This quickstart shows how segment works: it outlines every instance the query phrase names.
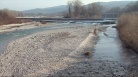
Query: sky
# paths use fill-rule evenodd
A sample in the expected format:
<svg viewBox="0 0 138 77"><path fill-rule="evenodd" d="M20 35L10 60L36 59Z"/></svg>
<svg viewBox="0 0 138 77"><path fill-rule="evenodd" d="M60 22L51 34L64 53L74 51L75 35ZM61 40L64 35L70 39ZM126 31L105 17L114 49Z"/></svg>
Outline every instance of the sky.
<svg viewBox="0 0 138 77"><path fill-rule="evenodd" d="M39 8L44 8L57 6L61 5L65 5L68 3L66 2L70 0L0 0L0 9L7 9L20 11L32 9ZM135 1L133 0L80 0L85 4L87 4L95 2L102 2L117 1Z"/></svg>

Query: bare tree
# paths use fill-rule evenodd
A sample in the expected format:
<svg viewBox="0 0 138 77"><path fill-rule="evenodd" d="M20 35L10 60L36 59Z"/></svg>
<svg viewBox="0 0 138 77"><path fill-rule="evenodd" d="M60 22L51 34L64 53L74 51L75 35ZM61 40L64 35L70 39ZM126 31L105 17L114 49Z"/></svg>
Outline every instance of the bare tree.
<svg viewBox="0 0 138 77"><path fill-rule="evenodd" d="M88 14L87 7L83 6L82 9L81 13L81 17L86 18L88 18Z"/></svg>
<svg viewBox="0 0 138 77"><path fill-rule="evenodd" d="M125 12L138 12L138 1L134 3L132 3L127 5L125 9Z"/></svg>
<svg viewBox="0 0 138 77"><path fill-rule="evenodd" d="M8 13L8 15L15 17L21 16L23 14L21 12L12 10L7 9L3 9L2 11Z"/></svg>
<svg viewBox="0 0 138 77"><path fill-rule="evenodd" d="M74 16L75 18L79 18L81 13L83 4L81 0L74 0L73 3L73 10Z"/></svg>
<svg viewBox="0 0 138 77"><path fill-rule="evenodd" d="M118 13L118 14L122 12L122 9L119 7L114 7L106 11L108 13Z"/></svg>
<svg viewBox="0 0 138 77"><path fill-rule="evenodd" d="M96 15L100 15L102 11L102 6L100 4L94 3L92 3L88 5L88 11L89 17L92 17Z"/></svg>
<svg viewBox="0 0 138 77"><path fill-rule="evenodd" d="M68 1L67 5L68 3L68 14L66 14L66 16L69 15L69 17L80 18L81 17L86 18L90 18L94 16L100 16L102 11L102 6L100 4L94 3L88 5L87 7L83 5L82 1L80 0L71 0L73 1Z"/></svg>
<svg viewBox="0 0 138 77"><path fill-rule="evenodd" d="M72 1L68 1L67 5L68 3L68 13L69 17L72 17L72 12L73 2Z"/></svg>

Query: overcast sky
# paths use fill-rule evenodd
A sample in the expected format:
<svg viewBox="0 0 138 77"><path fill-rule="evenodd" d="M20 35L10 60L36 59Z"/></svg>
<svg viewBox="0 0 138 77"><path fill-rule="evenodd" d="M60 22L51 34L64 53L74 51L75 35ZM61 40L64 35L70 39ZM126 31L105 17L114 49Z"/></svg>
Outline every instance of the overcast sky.
<svg viewBox="0 0 138 77"><path fill-rule="evenodd" d="M68 0L0 0L0 9L7 9L16 10L20 11L25 10L37 8L44 8L56 6L61 5L66 5ZM101 2L116 1L133 1L131 0L80 0L85 4L86 4L94 2Z"/></svg>

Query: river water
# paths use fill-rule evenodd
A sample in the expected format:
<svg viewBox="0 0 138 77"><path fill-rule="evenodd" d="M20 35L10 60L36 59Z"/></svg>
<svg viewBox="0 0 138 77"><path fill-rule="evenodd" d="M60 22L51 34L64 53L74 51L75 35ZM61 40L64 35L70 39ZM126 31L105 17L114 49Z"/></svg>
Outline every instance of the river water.
<svg viewBox="0 0 138 77"><path fill-rule="evenodd" d="M137 75L138 69L138 54L137 54L133 51L130 50L123 47L121 42L118 36L118 33L116 29L111 27L116 25L110 25L110 27L108 27L106 31L99 34L99 38L100 36L98 43L97 43L95 48L95 52L92 58L94 60L99 60L103 62L104 66L101 67L106 69L102 71L106 73L104 74L110 73L111 75L109 76L121 77L119 76L126 77L138 77L138 73ZM108 73L107 71L108 69Z"/></svg>
<svg viewBox="0 0 138 77"><path fill-rule="evenodd" d="M117 61L121 62L122 61L126 62L126 58L127 60L128 61L132 61L132 59L137 57L138 59L138 56L135 52L128 50L124 48L123 47L121 42L118 36L118 33L116 29L111 27L116 25L115 24L113 25L109 25L111 26L107 28L106 32L103 32L99 34L100 38L99 41L96 46L95 51L96 51L94 57L92 58L107 60Z"/></svg>

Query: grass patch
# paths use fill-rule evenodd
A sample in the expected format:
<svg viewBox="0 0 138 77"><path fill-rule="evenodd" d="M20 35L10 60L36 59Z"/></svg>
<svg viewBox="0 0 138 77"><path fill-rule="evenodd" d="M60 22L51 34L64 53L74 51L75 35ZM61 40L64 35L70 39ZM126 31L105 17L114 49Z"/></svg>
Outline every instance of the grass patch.
<svg viewBox="0 0 138 77"><path fill-rule="evenodd" d="M132 14L127 14L121 15L119 21L117 25L117 29L119 33L120 38L122 41L125 47L130 48L137 52L138 52L138 13L130 13Z"/></svg>

